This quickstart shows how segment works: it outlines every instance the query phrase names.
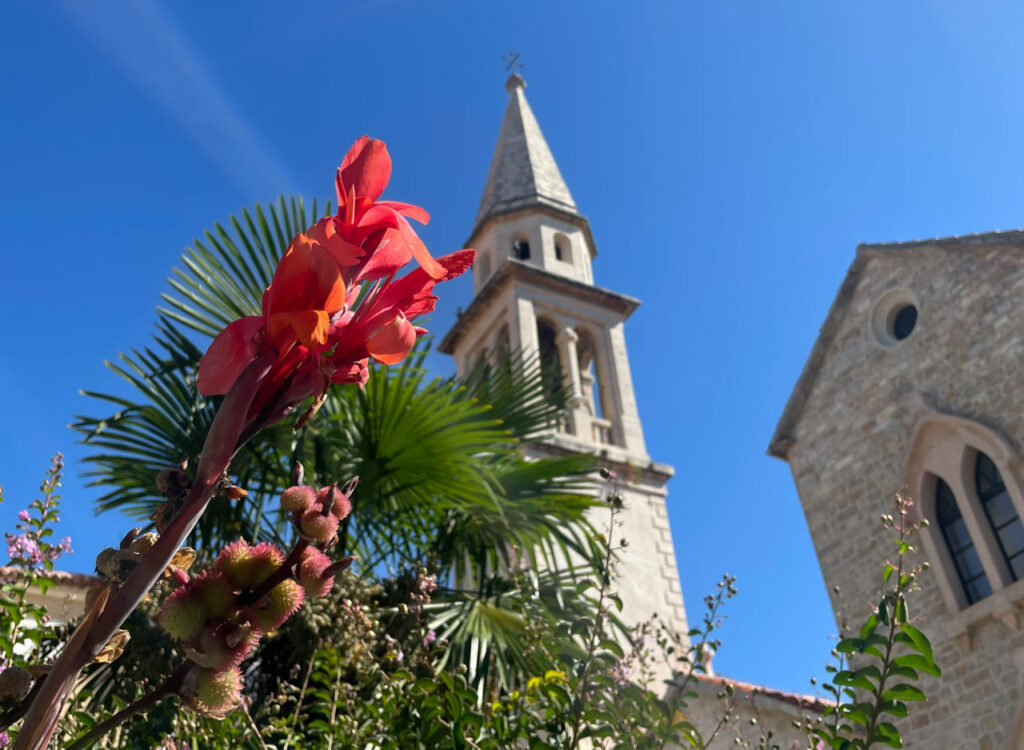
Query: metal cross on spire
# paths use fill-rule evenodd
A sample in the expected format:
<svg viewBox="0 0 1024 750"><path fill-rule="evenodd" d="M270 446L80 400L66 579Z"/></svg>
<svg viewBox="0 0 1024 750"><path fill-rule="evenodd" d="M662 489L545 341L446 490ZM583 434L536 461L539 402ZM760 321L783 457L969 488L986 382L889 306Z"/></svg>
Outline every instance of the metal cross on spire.
<svg viewBox="0 0 1024 750"><path fill-rule="evenodd" d="M514 72L516 68L522 69L523 64L519 62L520 54L510 50L506 56L502 57L502 61L506 63L506 72Z"/></svg>

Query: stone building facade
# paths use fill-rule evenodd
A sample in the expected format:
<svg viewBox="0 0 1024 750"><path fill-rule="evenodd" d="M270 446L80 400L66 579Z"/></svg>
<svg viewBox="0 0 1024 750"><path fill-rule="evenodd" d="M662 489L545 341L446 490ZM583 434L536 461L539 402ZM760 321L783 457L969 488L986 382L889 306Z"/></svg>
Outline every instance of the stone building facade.
<svg viewBox="0 0 1024 750"><path fill-rule="evenodd" d="M933 565L924 577L914 606L945 676L923 683L929 702L915 706L901 727L908 748L1024 749L1024 633L1021 629L1024 594L1024 473L1021 462L1024 445L1024 379L1017 375L1024 349L1024 231L859 247L772 439L768 453L789 462L834 608L858 622L881 589L880 566L893 552L891 536L883 533L877 517L890 509L893 494L902 490L915 499L914 513L930 522L922 533L920 551Z"/></svg>

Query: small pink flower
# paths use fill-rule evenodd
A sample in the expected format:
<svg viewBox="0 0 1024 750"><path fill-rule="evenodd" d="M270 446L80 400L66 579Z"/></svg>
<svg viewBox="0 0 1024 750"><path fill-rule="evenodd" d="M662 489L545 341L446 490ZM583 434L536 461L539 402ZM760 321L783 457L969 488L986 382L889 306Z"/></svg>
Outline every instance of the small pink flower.
<svg viewBox="0 0 1024 750"><path fill-rule="evenodd" d="M24 522L29 522L30 518L28 511L23 509L24 510L19 511L18 516L19 519Z"/></svg>

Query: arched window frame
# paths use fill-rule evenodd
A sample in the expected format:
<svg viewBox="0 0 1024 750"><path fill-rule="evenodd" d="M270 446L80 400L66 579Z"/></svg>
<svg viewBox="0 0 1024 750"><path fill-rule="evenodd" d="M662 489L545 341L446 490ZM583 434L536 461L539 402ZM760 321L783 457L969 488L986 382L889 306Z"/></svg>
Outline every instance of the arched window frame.
<svg viewBox="0 0 1024 750"><path fill-rule="evenodd" d="M593 365L594 388L586 397L595 399L593 416L602 418L611 423L608 443L612 445L622 445L621 426L618 416L620 412L615 399L614 385L607 357L607 343L605 338L600 335L599 331L583 323L576 326L577 340L577 356L581 373ZM590 360L586 356L589 352Z"/></svg>
<svg viewBox="0 0 1024 750"><path fill-rule="evenodd" d="M936 477L941 478L951 487L994 594L1015 582L977 494L974 473L977 452L983 452L991 459L999 471L1018 516L1024 519L1024 495L1020 473L1020 462L1008 441L992 429L975 421L941 414L933 414L923 419L916 428L904 472L904 483L915 502L915 515L931 522L922 531L921 538L925 553L936 572L936 581L949 609L954 612L970 607L936 517Z"/></svg>
<svg viewBox="0 0 1024 750"><path fill-rule="evenodd" d="M555 260L570 264L573 262L572 252L573 253L571 241L568 236L561 232L556 232L553 236L553 252Z"/></svg>
<svg viewBox="0 0 1024 750"><path fill-rule="evenodd" d="M557 377L557 387L564 388L566 383L565 363L559 342L560 340L559 333L564 327L558 319L545 314L541 314L536 317L536 331L538 346L538 353L542 366L550 367L550 377ZM548 353L551 358L550 362L545 360L544 344L543 339L545 330L549 332L551 349Z"/></svg>

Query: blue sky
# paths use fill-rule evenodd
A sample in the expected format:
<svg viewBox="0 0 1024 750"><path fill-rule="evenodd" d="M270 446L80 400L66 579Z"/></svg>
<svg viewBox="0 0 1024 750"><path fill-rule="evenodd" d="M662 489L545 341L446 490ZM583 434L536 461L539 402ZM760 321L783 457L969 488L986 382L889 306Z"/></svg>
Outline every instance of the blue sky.
<svg viewBox="0 0 1024 750"><path fill-rule="evenodd" d="M471 228L506 101L502 57L511 47L522 54L528 97L579 206L589 218L601 253L594 264L597 283L645 301L626 327L634 378L650 453L678 470L668 497L684 591L692 616L723 571L738 575L740 595L731 606L717 668L726 675L802 692L827 658L834 624L788 467L764 454L770 436L858 242L900 240L1018 227L1024 214L1020 35L1024 9L1019 3L757 2L412 2L182 4L95 0L87 3L5 3L0 11L0 232L4 260L0 316L5 345L0 356L0 482L6 489L0 529L30 500L51 454L60 449L69 457L62 527L78 548L67 567L88 571L97 550L121 537L125 522L91 514L96 491L85 488L73 461L86 453L66 427L75 414L100 412L77 389L119 389L102 362L147 341L167 273L190 240L239 209L284 193L329 197L334 169L350 143L364 132L386 140L397 167L387 196L424 205L434 217L422 236L437 255L457 249ZM472 295L468 278L448 284L431 328L442 334ZM439 355L432 360L439 373L451 372L451 363Z"/></svg>

